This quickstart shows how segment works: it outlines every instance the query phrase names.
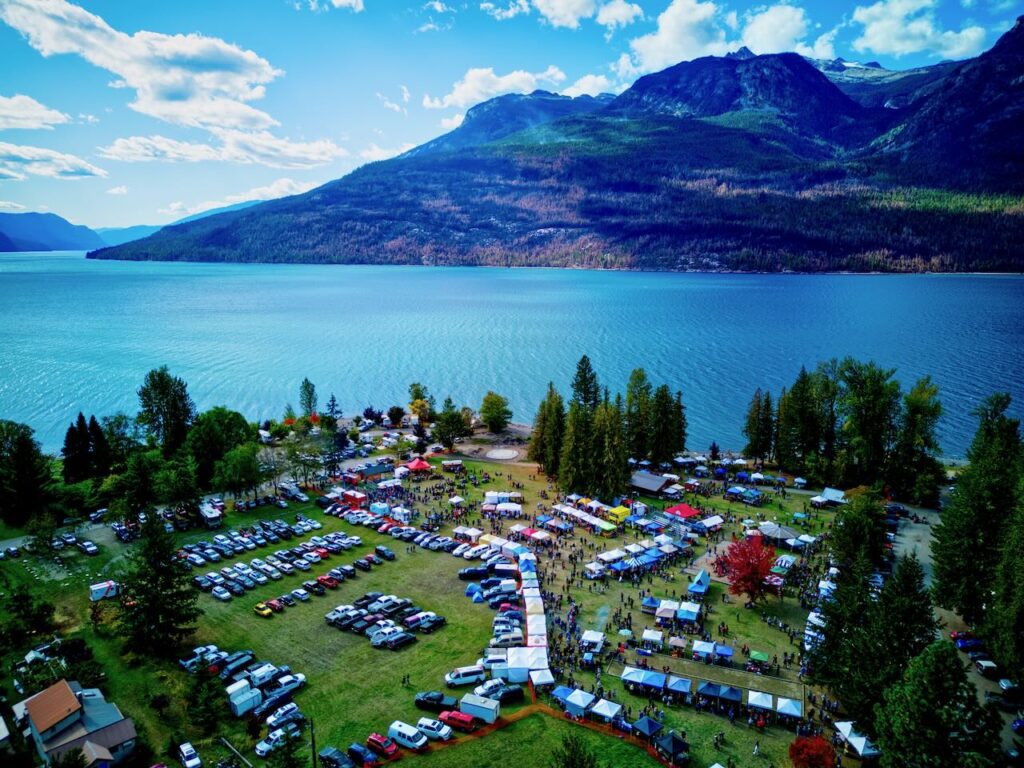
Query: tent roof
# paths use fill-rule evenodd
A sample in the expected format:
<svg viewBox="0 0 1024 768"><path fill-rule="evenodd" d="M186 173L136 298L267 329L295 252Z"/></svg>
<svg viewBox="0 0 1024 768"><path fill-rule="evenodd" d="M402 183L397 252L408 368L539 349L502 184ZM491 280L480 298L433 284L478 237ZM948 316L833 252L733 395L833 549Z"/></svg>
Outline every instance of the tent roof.
<svg viewBox="0 0 1024 768"><path fill-rule="evenodd" d="M644 715L632 724L633 729L645 736L650 737L663 730L664 726L646 715Z"/></svg>
<svg viewBox="0 0 1024 768"><path fill-rule="evenodd" d="M426 471L431 469L431 465L421 458L417 457L405 465L410 471Z"/></svg>
<svg viewBox="0 0 1024 768"><path fill-rule="evenodd" d="M530 680L535 686L546 685L554 683L554 677L548 668L530 671Z"/></svg>
<svg viewBox="0 0 1024 768"><path fill-rule="evenodd" d="M802 703L796 700L782 697L778 697L776 705L776 711L781 714L796 717L801 717L803 708Z"/></svg>
<svg viewBox="0 0 1024 768"><path fill-rule="evenodd" d="M752 690L748 692L748 704L749 706L770 711L773 709L773 699L771 695L767 693Z"/></svg>
<svg viewBox="0 0 1024 768"><path fill-rule="evenodd" d="M621 710L622 706L604 699L600 699L591 709L591 713L608 719L614 718Z"/></svg>
<svg viewBox="0 0 1024 768"><path fill-rule="evenodd" d="M577 707L584 708L588 707L595 699L594 695L581 689L576 689L566 697L566 702L576 705Z"/></svg>

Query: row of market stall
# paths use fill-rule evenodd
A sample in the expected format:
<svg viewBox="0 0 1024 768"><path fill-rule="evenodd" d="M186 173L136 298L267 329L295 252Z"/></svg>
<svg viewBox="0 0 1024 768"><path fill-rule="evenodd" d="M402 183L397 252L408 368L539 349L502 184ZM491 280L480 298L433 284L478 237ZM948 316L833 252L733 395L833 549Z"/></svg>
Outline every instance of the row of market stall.
<svg viewBox="0 0 1024 768"><path fill-rule="evenodd" d="M661 696L668 694L688 703L692 702L695 695L732 704L743 704L754 709L775 713L784 717L801 718L803 714L803 702L799 700L780 696L776 697L769 693L755 690L747 690L732 686L706 681L696 681L683 677L651 670L626 666L620 678L624 685L630 692L642 695L654 695Z"/></svg>

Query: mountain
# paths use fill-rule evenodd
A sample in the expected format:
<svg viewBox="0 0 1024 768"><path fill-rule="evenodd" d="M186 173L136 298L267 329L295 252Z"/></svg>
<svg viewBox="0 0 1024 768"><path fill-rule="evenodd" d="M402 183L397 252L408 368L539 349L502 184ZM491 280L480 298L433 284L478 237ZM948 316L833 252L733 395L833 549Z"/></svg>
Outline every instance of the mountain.
<svg viewBox="0 0 1024 768"><path fill-rule="evenodd" d="M141 239L153 234L166 226L172 226L198 220L205 217L243 209L254 205L259 201L246 201L209 210L185 217L167 225L138 225L122 227L98 228L94 230L100 236L106 246L115 246Z"/></svg>
<svg viewBox="0 0 1024 768"><path fill-rule="evenodd" d="M618 97L583 101L543 93L491 100L475 108L462 127L403 156L369 165L309 192L163 229L148 238L90 254L91 258L264 262L445 264L670 270L935 271L1024 269L1022 202L1024 153L1010 141L1019 122L1022 42L1014 29L989 54L924 74L906 105L889 109L878 98L855 100L814 64L795 54L696 59L641 78ZM867 66L881 88L892 88L885 70ZM966 144L991 141L997 152ZM857 65L839 62L846 74Z"/></svg>
<svg viewBox="0 0 1024 768"><path fill-rule="evenodd" d="M540 90L527 94L506 94L482 103L468 110L462 124L451 132L407 152L405 156L414 156L443 151L450 151L487 144L522 130L563 118L591 113L607 105L614 97L610 94L602 94L596 97L586 95L573 98Z"/></svg>
<svg viewBox="0 0 1024 768"><path fill-rule="evenodd" d="M25 212L27 213L0 213L0 251L43 251L66 250L87 250L102 247L105 243L96 233L87 227L73 224L53 213Z"/></svg>
<svg viewBox="0 0 1024 768"><path fill-rule="evenodd" d="M833 60L808 59L809 63L820 71L845 94L863 107L872 108L902 109L913 106L917 101L930 92L931 88L942 81L958 64L952 61L908 70L888 70L873 62L862 64L844 61L841 57Z"/></svg>
<svg viewBox="0 0 1024 768"><path fill-rule="evenodd" d="M125 227L114 227L96 228L95 231L101 238L106 246L114 246L119 245L146 237L156 232L162 228L162 225L136 225Z"/></svg>

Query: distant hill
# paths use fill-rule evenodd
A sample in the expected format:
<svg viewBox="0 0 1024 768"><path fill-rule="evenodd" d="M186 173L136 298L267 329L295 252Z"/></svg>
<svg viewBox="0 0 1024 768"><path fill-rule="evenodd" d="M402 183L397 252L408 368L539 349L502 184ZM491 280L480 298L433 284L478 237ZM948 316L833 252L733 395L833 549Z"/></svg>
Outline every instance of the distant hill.
<svg viewBox="0 0 1024 768"><path fill-rule="evenodd" d="M264 262L448 264L674 270L935 271L1023 269L1024 144L1020 141L1024 98L1024 41L1019 22L992 50L972 60L916 70L900 76L871 63L812 62L794 54L756 56L748 51L685 62L641 78L616 98L569 99L544 92L494 99L471 109L462 127L398 158L370 164L310 192L162 229L148 238L91 253L92 258Z"/></svg>
<svg viewBox="0 0 1024 768"><path fill-rule="evenodd" d="M66 250L87 250L103 247L104 241L93 231L87 227L73 224L53 213L25 212L27 213L0 213L0 251L43 251Z"/></svg>
<svg viewBox="0 0 1024 768"><path fill-rule="evenodd" d="M166 226L172 226L197 220L222 213L243 209L254 205L259 201L247 201L213 209L185 217L167 225L138 225L126 227L97 228L95 230L100 236L106 246L115 246L147 237L162 229Z"/></svg>

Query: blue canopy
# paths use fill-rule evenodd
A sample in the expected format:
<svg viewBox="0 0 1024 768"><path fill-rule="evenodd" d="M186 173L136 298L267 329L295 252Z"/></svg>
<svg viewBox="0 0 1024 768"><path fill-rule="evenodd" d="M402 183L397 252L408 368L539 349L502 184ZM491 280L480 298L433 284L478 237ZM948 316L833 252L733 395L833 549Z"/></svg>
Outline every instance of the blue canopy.
<svg viewBox="0 0 1024 768"><path fill-rule="evenodd" d="M667 688L668 692L689 694L691 690L691 680L675 676L670 676L668 680Z"/></svg>
<svg viewBox="0 0 1024 768"><path fill-rule="evenodd" d="M536 572L536 563L531 560L524 560L519 563L519 568L521 572Z"/></svg>
<svg viewBox="0 0 1024 768"><path fill-rule="evenodd" d="M645 737L649 737L653 736L662 730L665 727L660 723L645 715L632 724L633 729Z"/></svg>
<svg viewBox="0 0 1024 768"><path fill-rule="evenodd" d="M736 496L742 495L745 489L739 486L733 486L728 489L727 493L733 495L738 495Z"/></svg>
<svg viewBox="0 0 1024 768"><path fill-rule="evenodd" d="M632 514L625 518L624 523L634 523L644 518L640 515Z"/></svg>
<svg viewBox="0 0 1024 768"><path fill-rule="evenodd" d="M715 647L715 655L722 657L732 657L734 652L732 647L729 646L716 644Z"/></svg>
<svg viewBox="0 0 1024 768"><path fill-rule="evenodd" d="M657 563L657 559L650 555L644 554L638 558L640 565L647 567L653 565Z"/></svg>
<svg viewBox="0 0 1024 768"><path fill-rule="evenodd" d="M683 621L696 622L698 619L698 615L695 611L680 608L676 612L676 620Z"/></svg>
<svg viewBox="0 0 1024 768"><path fill-rule="evenodd" d="M743 481L747 481L750 477L749 473L745 471L742 471L736 474L737 479Z"/></svg>
<svg viewBox="0 0 1024 768"><path fill-rule="evenodd" d="M708 589L710 581L710 575L706 570L702 569L696 575L693 581L688 588L688 592L694 594L705 594Z"/></svg>
<svg viewBox="0 0 1024 768"><path fill-rule="evenodd" d="M477 592L472 595L472 602L477 603L482 603L484 600L482 592Z"/></svg>
<svg viewBox="0 0 1024 768"><path fill-rule="evenodd" d="M629 570L629 566L624 562L620 560L612 564L610 567L611 570L617 572L621 572Z"/></svg>
<svg viewBox="0 0 1024 768"><path fill-rule="evenodd" d="M724 700L738 702L742 701L742 693L739 688L728 686L721 686L720 690L719 697Z"/></svg>
<svg viewBox="0 0 1024 768"><path fill-rule="evenodd" d="M652 596L645 596L642 601L642 607L650 607L657 608L660 604L660 600Z"/></svg>
<svg viewBox="0 0 1024 768"><path fill-rule="evenodd" d="M558 686L552 690L552 696L561 701L568 697L568 695L572 693L573 689L566 686Z"/></svg>
<svg viewBox="0 0 1024 768"><path fill-rule="evenodd" d="M721 467L720 467L715 470L715 475L718 476L724 476L726 473L725 469Z"/></svg>
<svg viewBox="0 0 1024 768"><path fill-rule="evenodd" d="M650 522L643 526L643 530L647 532L652 532L660 530L662 527L662 525L656 522Z"/></svg>
<svg viewBox="0 0 1024 768"><path fill-rule="evenodd" d="M632 667L625 667L621 676L622 683L627 683L642 684L644 671L640 669Z"/></svg>
<svg viewBox="0 0 1024 768"><path fill-rule="evenodd" d="M654 558L656 560L664 557L664 553L657 548L652 548L645 551L646 556Z"/></svg>
<svg viewBox="0 0 1024 768"><path fill-rule="evenodd" d="M592 652L586 652L583 656L583 660L588 663L593 661L594 655Z"/></svg>
<svg viewBox="0 0 1024 768"><path fill-rule="evenodd" d="M660 690L665 687L666 680L666 676L664 673L649 671L651 670L643 670L643 677L640 683L646 687Z"/></svg>
<svg viewBox="0 0 1024 768"><path fill-rule="evenodd" d="M554 519L550 516L544 515L539 515L537 518L537 524L543 524L548 522Z"/></svg>
<svg viewBox="0 0 1024 768"><path fill-rule="evenodd" d="M697 693L700 695L718 698L721 688L718 684L709 681L705 681L698 684Z"/></svg>
<svg viewBox="0 0 1024 768"><path fill-rule="evenodd" d="M801 520L806 519L806 515L802 512L797 512L793 513L793 519L797 520Z"/></svg>

